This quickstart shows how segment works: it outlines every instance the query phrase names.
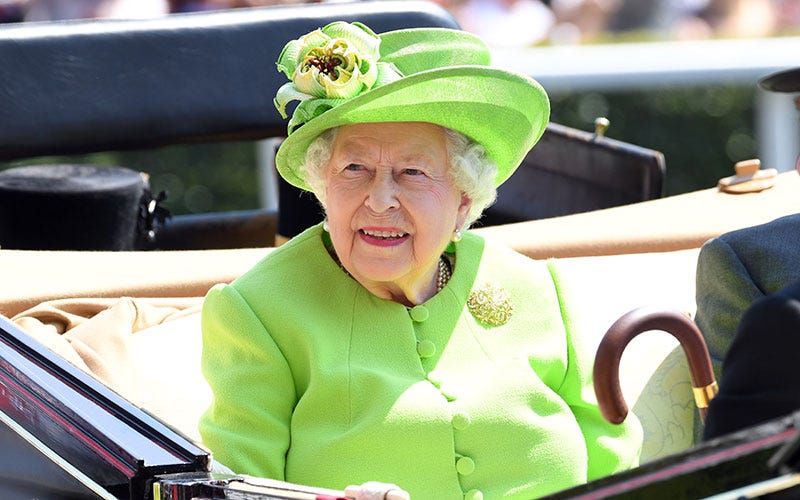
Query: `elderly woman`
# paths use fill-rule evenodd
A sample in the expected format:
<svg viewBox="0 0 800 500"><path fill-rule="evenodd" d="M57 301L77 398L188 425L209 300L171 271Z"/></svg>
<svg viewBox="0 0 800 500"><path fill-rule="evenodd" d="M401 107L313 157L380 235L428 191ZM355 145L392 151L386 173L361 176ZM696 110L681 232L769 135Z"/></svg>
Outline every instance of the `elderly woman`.
<svg viewBox="0 0 800 500"><path fill-rule="evenodd" d="M529 499L635 466L642 434L634 417L619 427L605 423L598 410L589 379L592 364L569 320L570 306L551 267L486 241L467 231L541 135L549 117L549 104L543 89L528 77L490 67L487 47L465 32L439 29L402 30L376 35L364 25L338 22L288 43L277 64L292 80L280 90L275 102L281 112L291 99L301 100L289 123L289 135L277 154L277 168L286 181L316 194L327 218L277 249L232 284L213 287L205 300L203 369L215 396L201 423L200 434L217 459L237 472L334 489L365 483L347 490L355 498L383 498L393 482L416 499Z"/></svg>

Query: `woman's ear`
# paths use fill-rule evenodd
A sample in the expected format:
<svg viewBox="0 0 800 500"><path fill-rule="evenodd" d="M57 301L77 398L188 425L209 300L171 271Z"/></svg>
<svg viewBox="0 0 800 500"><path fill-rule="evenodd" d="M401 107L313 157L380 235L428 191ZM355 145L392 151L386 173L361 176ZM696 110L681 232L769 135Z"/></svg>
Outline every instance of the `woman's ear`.
<svg viewBox="0 0 800 500"><path fill-rule="evenodd" d="M457 223L456 228L459 229L463 229L465 224L472 205L472 200L469 196L462 192L461 197L461 202L459 206L458 211L456 222Z"/></svg>

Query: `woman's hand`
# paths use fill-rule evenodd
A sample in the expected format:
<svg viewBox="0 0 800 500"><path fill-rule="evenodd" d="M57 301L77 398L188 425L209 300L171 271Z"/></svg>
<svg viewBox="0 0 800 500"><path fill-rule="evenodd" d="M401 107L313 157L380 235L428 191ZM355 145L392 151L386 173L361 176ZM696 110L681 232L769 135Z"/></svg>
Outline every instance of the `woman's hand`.
<svg viewBox="0 0 800 500"><path fill-rule="evenodd" d="M345 489L345 495L349 498L357 500L410 500L410 495L405 491L396 485L387 483L383 483L371 481L358 486L353 485L349 486Z"/></svg>

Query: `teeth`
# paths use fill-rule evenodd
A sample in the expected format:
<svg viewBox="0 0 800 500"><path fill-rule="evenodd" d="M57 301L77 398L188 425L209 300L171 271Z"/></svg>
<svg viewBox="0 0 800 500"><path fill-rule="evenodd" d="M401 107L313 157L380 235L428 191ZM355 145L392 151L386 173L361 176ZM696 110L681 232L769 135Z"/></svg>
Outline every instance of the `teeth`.
<svg viewBox="0 0 800 500"><path fill-rule="evenodd" d="M365 234L373 237L384 238L398 238L403 236L407 233L400 232L388 231L375 231L361 230Z"/></svg>

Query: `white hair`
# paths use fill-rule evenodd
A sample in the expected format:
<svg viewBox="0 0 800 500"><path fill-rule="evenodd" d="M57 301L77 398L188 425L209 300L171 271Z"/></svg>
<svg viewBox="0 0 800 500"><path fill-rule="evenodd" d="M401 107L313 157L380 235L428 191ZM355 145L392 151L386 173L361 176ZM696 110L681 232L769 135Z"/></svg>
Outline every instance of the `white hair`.
<svg viewBox="0 0 800 500"><path fill-rule="evenodd" d="M488 156L484 147L469 139L459 132L443 127L446 141L450 175L457 190L471 199L472 203L463 227L468 227L480 218L484 210L496 200L496 189L493 184L497 173L497 166ZM326 204L325 195L325 176L328 163L332 155L334 141L339 128L333 128L324 132L311 142L306 152L304 163L299 169L299 173L325 209Z"/></svg>

